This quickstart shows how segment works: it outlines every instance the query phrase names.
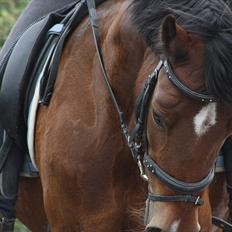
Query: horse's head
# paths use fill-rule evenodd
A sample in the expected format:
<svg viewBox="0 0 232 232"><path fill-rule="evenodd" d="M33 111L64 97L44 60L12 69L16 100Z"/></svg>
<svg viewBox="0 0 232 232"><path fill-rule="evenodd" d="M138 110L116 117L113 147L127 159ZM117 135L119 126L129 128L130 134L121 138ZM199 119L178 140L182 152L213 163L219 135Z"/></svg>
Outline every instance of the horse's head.
<svg viewBox="0 0 232 232"><path fill-rule="evenodd" d="M184 232L199 232L203 226L203 231L209 231L211 224L211 211L209 205L206 188L212 178L212 171L218 153L225 140L232 132L232 109L230 104L232 97L232 73L231 69L232 63L232 44L229 40L229 30L231 34L231 14L229 9L221 6L222 2L218 3L214 2L214 8L208 3L208 10L204 4L193 10L186 8L186 12L175 10L169 8L167 12L173 11L175 16L164 16L161 24L158 37L153 30L153 36L149 35L152 31L151 27L148 28L149 32L145 32L145 23L136 19L136 23L140 23L144 28L139 28L145 37L147 43L151 45L156 54L165 55L158 77L154 92L151 98L147 118L147 155L144 162L149 181L149 189L150 195L147 202L147 231ZM154 6L150 1L151 5L149 10L150 16L144 16L144 20L152 17L152 10ZM165 11L158 7L161 13L157 13L160 18ZM203 198L204 206L200 205ZM202 12L200 13L199 7L202 7ZM155 42L151 43L153 38Z"/></svg>

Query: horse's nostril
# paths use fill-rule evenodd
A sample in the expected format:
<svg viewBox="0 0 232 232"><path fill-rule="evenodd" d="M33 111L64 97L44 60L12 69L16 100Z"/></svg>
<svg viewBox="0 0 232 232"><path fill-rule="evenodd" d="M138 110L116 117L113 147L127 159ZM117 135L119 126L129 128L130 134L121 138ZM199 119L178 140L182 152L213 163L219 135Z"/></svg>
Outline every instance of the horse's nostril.
<svg viewBox="0 0 232 232"><path fill-rule="evenodd" d="M154 227L149 227L144 231L147 232L164 232L162 229Z"/></svg>

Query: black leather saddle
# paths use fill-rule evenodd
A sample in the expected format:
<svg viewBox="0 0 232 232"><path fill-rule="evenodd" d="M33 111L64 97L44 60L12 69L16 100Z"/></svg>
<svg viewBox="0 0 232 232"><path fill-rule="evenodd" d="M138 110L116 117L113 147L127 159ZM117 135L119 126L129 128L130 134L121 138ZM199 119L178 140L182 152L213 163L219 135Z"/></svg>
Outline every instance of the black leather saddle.
<svg viewBox="0 0 232 232"><path fill-rule="evenodd" d="M68 6L56 12L54 12L42 18L29 27L18 40L7 55L7 59L5 59L1 67L1 74L0 78L1 80L0 103L0 125L10 137L14 139L20 147L24 147L26 143L25 139L26 131L25 111L27 107L28 94L33 87L33 83L37 77L36 72L39 71L39 66L43 64L43 60L46 59L46 56L55 45L58 47L61 36L65 33L65 27L68 23L80 1L76 3Z"/></svg>

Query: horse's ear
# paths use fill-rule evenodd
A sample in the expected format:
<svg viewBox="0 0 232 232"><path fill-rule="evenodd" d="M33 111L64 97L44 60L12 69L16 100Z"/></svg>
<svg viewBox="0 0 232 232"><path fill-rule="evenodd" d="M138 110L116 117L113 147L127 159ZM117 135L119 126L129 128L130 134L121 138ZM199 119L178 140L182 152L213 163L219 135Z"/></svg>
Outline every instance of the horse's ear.
<svg viewBox="0 0 232 232"><path fill-rule="evenodd" d="M168 57L173 59L178 60L185 58L188 53L188 47L190 39L187 32L182 27L177 24L176 25L176 20L174 16L170 15L168 15L164 20L161 27L161 39L162 47L164 52Z"/></svg>

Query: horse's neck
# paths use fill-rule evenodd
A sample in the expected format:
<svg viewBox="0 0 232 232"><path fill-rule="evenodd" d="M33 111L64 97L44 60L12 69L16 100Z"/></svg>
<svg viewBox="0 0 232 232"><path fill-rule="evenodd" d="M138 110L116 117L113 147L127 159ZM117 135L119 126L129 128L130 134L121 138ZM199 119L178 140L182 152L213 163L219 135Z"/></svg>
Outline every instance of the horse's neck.
<svg viewBox="0 0 232 232"><path fill-rule="evenodd" d="M102 38L103 43L102 47L106 65L107 71L110 78L110 82L113 88L116 89L117 98L124 111L130 109L132 113L132 111L135 99L134 100L134 95L135 83L143 63L145 50L144 43L140 37L137 33L131 21L129 7L130 1L118 1L118 4L115 4L115 1L112 1L112 8L109 12L111 20L107 27L101 28L104 38Z"/></svg>

